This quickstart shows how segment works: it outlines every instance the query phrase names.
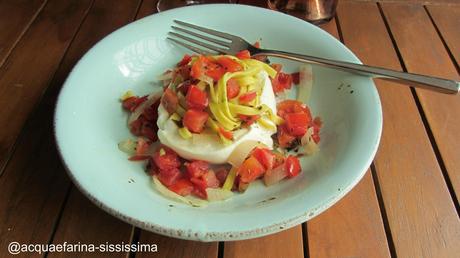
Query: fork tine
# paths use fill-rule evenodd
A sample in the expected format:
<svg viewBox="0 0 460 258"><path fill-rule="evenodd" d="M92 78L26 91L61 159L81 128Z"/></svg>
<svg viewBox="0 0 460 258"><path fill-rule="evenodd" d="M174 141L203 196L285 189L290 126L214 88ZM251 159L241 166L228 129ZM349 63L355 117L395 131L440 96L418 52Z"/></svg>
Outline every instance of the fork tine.
<svg viewBox="0 0 460 258"><path fill-rule="evenodd" d="M230 45L230 43L216 39L199 34L189 30L174 26L171 27L174 29L191 35L208 41L224 46L229 47Z"/></svg>
<svg viewBox="0 0 460 258"><path fill-rule="evenodd" d="M199 41L189 37L173 32L169 32L169 34L174 35L174 36L185 40L186 41L191 42L197 45L199 45L212 50L220 53L224 53L228 54L231 52L226 49L218 47L202 42Z"/></svg>
<svg viewBox="0 0 460 258"><path fill-rule="evenodd" d="M166 38L174 42L195 52L202 55L213 55L213 53L207 51L193 46L180 41L173 38L168 37Z"/></svg>
<svg viewBox="0 0 460 258"><path fill-rule="evenodd" d="M229 40L234 40L239 38L239 37L226 33L202 27L192 24L177 20L175 20L173 21L181 25L195 29L209 34L222 37Z"/></svg>

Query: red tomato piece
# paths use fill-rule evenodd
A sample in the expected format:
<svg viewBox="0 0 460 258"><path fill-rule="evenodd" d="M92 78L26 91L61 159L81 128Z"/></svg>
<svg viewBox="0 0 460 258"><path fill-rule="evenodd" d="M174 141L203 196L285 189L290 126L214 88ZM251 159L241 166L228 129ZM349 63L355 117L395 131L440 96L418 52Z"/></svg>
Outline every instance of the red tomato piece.
<svg viewBox="0 0 460 258"><path fill-rule="evenodd" d="M198 178L202 176L207 172L209 171L209 163L205 161L198 160L187 163L186 162L185 166L188 174L190 178Z"/></svg>
<svg viewBox="0 0 460 258"><path fill-rule="evenodd" d="M142 115L140 117L129 124L129 127L132 134L136 136L140 136L142 135L141 130L143 125L143 121L145 120Z"/></svg>
<svg viewBox="0 0 460 258"><path fill-rule="evenodd" d="M269 170L273 168L275 163L275 155L269 149L257 147L253 150L252 155L253 156L264 166L266 170Z"/></svg>
<svg viewBox="0 0 460 258"><path fill-rule="evenodd" d="M181 173L179 169L177 168L169 168L171 169L164 170L160 170L157 176L158 178L162 184L168 187L172 185L180 178L181 178Z"/></svg>
<svg viewBox="0 0 460 258"><path fill-rule="evenodd" d="M213 62L208 62L206 65L206 67L205 74L210 77L215 81L217 81L226 73L225 68L218 64Z"/></svg>
<svg viewBox="0 0 460 258"><path fill-rule="evenodd" d="M220 127L218 129L220 134L227 139L232 140L233 138L233 132L231 131L225 130L224 128Z"/></svg>
<svg viewBox="0 0 460 258"><path fill-rule="evenodd" d="M239 102L243 104L246 104L250 102L256 98L257 97L257 93L252 91L250 92L248 92L244 94L239 97Z"/></svg>
<svg viewBox="0 0 460 258"><path fill-rule="evenodd" d="M286 125L283 125L278 127L277 137L279 145L283 148L287 148L291 146L296 138L296 137L291 135L287 130L285 126Z"/></svg>
<svg viewBox="0 0 460 258"><path fill-rule="evenodd" d="M189 130L194 133L199 133L203 130L209 115L205 112L193 109L189 109L184 115L184 116L182 121L184 126Z"/></svg>
<svg viewBox="0 0 460 258"><path fill-rule="evenodd" d="M183 178L178 180L168 187L169 189L170 190L182 196L186 196L192 193L192 192L194 188L193 184L187 179Z"/></svg>
<svg viewBox="0 0 460 258"><path fill-rule="evenodd" d="M132 112L145 101L147 100L148 96L138 97L132 96L134 97L130 97L124 100L123 100L122 104L123 108Z"/></svg>
<svg viewBox="0 0 460 258"><path fill-rule="evenodd" d="M218 180L221 186L222 185L223 185L228 175L229 171L229 170L224 167L221 167L217 169L215 173L216 177Z"/></svg>
<svg viewBox="0 0 460 258"><path fill-rule="evenodd" d="M276 76L271 80L272 82L272 86L275 93L283 92L286 89L290 89L292 85L292 78L290 74L287 74L282 72L278 72Z"/></svg>
<svg viewBox="0 0 460 258"><path fill-rule="evenodd" d="M256 41L253 45L254 47L259 48L260 48L261 45L259 41Z"/></svg>
<svg viewBox="0 0 460 258"><path fill-rule="evenodd" d="M202 179L206 182L206 186L209 188L215 188L219 187L220 183L216 176L215 172L212 170L208 170L202 177Z"/></svg>
<svg viewBox="0 0 460 258"><path fill-rule="evenodd" d="M291 74L292 80L293 83L297 85L300 83L300 76L299 72L296 72Z"/></svg>
<svg viewBox="0 0 460 258"><path fill-rule="evenodd" d="M140 135L145 137L152 141L156 141L157 139L157 134L158 128L156 124L148 121L144 121L141 128Z"/></svg>
<svg viewBox="0 0 460 258"><path fill-rule="evenodd" d="M243 69L242 65L241 65L236 61L235 60L228 57L222 56L217 59L217 63L221 65L225 70L227 72L235 72L242 71Z"/></svg>
<svg viewBox="0 0 460 258"><path fill-rule="evenodd" d="M192 59L190 55L186 54L185 54L182 59L177 65L178 66L183 66L188 64L191 60Z"/></svg>
<svg viewBox="0 0 460 258"><path fill-rule="evenodd" d="M240 86L237 80L233 78L232 78L227 81L226 90L227 88L227 97L228 99L232 99L238 96L240 90Z"/></svg>
<svg viewBox="0 0 460 258"><path fill-rule="evenodd" d="M285 100L277 104L277 114L283 118L288 113L294 113L303 112L307 114L309 118L310 121L311 119L311 114L309 108L304 105L300 102L296 100Z"/></svg>
<svg viewBox="0 0 460 258"><path fill-rule="evenodd" d="M300 172L301 170L301 166L298 158L295 156L290 155L290 156L287 157L285 163L285 167L287 174L287 175L289 178L297 176Z"/></svg>
<svg viewBox="0 0 460 258"><path fill-rule="evenodd" d="M247 59L251 58L250 52L247 50L243 50L239 52L235 55L238 58L244 60L242 59Z"/></svg>
<svg viewBox="0 0 460 258"><path fill-rule="evenodd" d="M284 116L286 127L287 128L289 133L294 136L299 137L303 136L307 131L309 123L312 122L308 119L310 119L306 113L300 112L296 112L298 113L289 113Z"/></svg>
<svg viewBox="0 0 460 258"><path fill-rule="evenodd" d="M168 148L164 147L160 147L157 151L155 151L153 155L153 159L156 165L160 170L161 171L170 169L175 168L179 168L181 164L178 156L175 152ZM163 155L159 154L161 149L165 150L164 151Z"/></svg>
<svg viewBox="0 0 460 258"><path fill-rule="evenodd" d="M147 151L149 147L149 143L145 140L142 138L138 138L137 142L136 151L136 155L144 155L146 151Z"/></svg>
<svg viewBox="0 0 460 258"><path fill-rule="evenodd" d="M249 158L244 161L238 170L237 174L240 176L240 182L247 183L249 183L253 181L265 173L265 168L255 157L251 156Z"/></svg>
<svg viewBox="0 0 460 258"><path fill-rule="evenodd" d="M282 69L282 64L277 63L274 63L270 64L271 67L278 72L280 72Z"/></svg>
<svg viewBox="0 0 460 258"><path fill-rule="evenodd" d="M206 108L208 106L209 102L207 93L205 91L201 90L195 85L190 85L186 96L186 101L188 108L194 108L192 109L202 110Z"/></svg>
<svg viewBox="0 0 460 258"><path fill-rule="evenodd" d="M206 61L205 57L201 56L200 55L196 61L195 61L191 67L190 76L196 79L199 79L204 73L204 62Z"/></svg>
<svg viewBox="0 0 460 258"><path fill-rule="evenodd" d="M171 114L175 112L179 104L179 100L175 92L168 88L166 89L165 90L162 99L161 98L161 103L166 110L167 110L169 114Z"/></svg>

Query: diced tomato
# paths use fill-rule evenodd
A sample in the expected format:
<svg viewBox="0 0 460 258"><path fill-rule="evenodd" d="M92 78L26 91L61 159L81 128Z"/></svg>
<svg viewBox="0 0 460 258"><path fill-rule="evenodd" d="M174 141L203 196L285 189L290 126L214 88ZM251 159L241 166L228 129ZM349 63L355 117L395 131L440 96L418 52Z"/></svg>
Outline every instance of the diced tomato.
<svg viewBox="0 0 460 258"><path fill-rule="evenodd" d="M200 89L195 85L190 85L186 97L186 101L188 108L192 108L194 109L201 110L205 109L208 105L209 103L208 96L206 92Z"/></svg>
<svg viewBox="0 0 460 258"><path fill-rule="evenodd" d="M225 130L224 128L220 127L218 129L220 134L227 139L232 140L233 138L233 132L231 131Z"/></svg>
<svg viewBox="0 0 460 258"><path fill-rule="evenodd" d="M158 117L158 108L160 103L160 99L159 98L156 102L149 107L146 107L143 112L142 114L145 118L145 119L149 121L154 121L156 124L156 121Z"/></svg>
<svg viewBox="0 0 460 258"><path fill-rule="evenodd" d="M182 121L184 126L189 130L194 133L200 133L204 128L204 127L209 115L205 112L193 109L189 109L184 115L183 119Z"/></svg>
<svg viewBox="0 0 460 258"><path fill-rule="evenodd" d="M158 128L156 124L156 123L151 122L147 121L144 121L141 128L141 133L140 131L141 136L147 137L148 139L152 141L156 141L157 139L157 134Z"/></svg>
<svg viewBox="0 0 460 258"><path fill-rule="evenodd" d="M172 185L180 178L181 178L181 173L179 169L177 168L169 168L171 169L164 170L160 170L157 176L158 176L158 178L162 184L168 187Z"/></svg>
<svg viewBox="0 0 460 258"><path fill-rule="evenodd" d="M194 188L193 184L187 179L183 178L178 180L168 187L169 189L170 190L182 196L186 196L192 193L192 192Z"/></svg>
<svg viewBox="0 0 460 258"><path fill-rule="evenodd" d="M244 183L249 183L253 181L265 173L265 169L264 167L255 157L251 156L243 162L237 172L237 173L240 177L240 181Z"/></svg>
<svg viewBox="0 0 460 258"><path fill-rule="evenodd" d="M252 155L253 156L264 166L266 170L272 169L274 167L275 159L275 155L269 149L257 147L253 150Z"/></svg>
<svg viewBox="0 0 460 258"><path fill-rule="evenodd" d="M283 148L287 148L291 146L296 138L295 136L290 135L285 126L286 125L283 125L278 127L277 137L279 145Z"/></svg>
<svg viewBox="0 0 460 258"><path fill-rule="evenodd" d="M251 125L252 124L260 118L260 115L243 115L239 114L238 117L243 121L244 121L247 126Z"/></svg>
<svg viewBox="0 0 460 258"><path fill-rule="evenodd" d="M235 56L240 59L242 59L242 60L251 58L250 52L247 50L243 50L239 52L235 55Z"/></svg>
<svg viewBox="0 0 460 258"><path fill-rule="evenodd" d="M300 76L299 72L296 72L291 74L292 80L293 83L297 85L300 83Z"/></svg>
<svg viewBox="0 0 460 258"><path fill-rule="evenodd" d="M312 122L308 119L310 119L306 113L302 112L299 112L295 113L289 113L284 116L285 123L289 133L290 134L294 136L299 137L303 136L307 131L309 123Z"/></svg>
<svg viewBox="0 0 460 258"><path fill-rule="evenodd" d="M256 41L253 45L254 47L259 48L260 48L261 45L259 41Z"/></svg>
<svg viewBox="0 0 460 258"><path fill-rule="evenodd" d="M227 97L228 99L232 99L238 96L240 90L240 86L237 80L233 78L232 78L227 81L226 90L227 88Z"/></svg>
<svg viewBox="0 0 460 258"><path fill-rule="evenodd" d="M175 168L179 168L181 164L177 154L173 151L170 149L166 147L161 147L156 151L155 151L153 155L153 159L156 165L160 170L161 171L170 169ZM164 152L165 153L160 153L162 148Z"/></svg>
<svg viewBox="0 0 460 258"><path fill-rule="evenodd" d="M137 142L136 151L136 155L143 155L145 154L149 147L149 143L145 140L142 138L138 138Z"/></svg>
<svg viewBox="0 0 460 258"><path fill-rule="evenodd" d="M295 100L285 100L277 104L277 114L283 118L284 118L285 114L290 113L294 113L303 112L307 114L309 118L310 121L311 119L311 114L309 108L299 101Z"/></svg>
<svg viewBox="0 0 460 258"><path fill-rule="evenodd" d="M215 173L216 174L216 178L217 178L221 186L222 185L223 185L228 175L229 171L229 170L224 167L221 167L217 169Z"/></svg>
<svg viewBox="0 0 460 258"><path fill-rule="evenodd" d="M191 67L191 69L190 74L193 78L198 79L204 74L204 67L205 57L200 55L196 61L195 61Z"/></svg>
<svg viewBox="0 0 460 258"><path fill-rule="evenodd" d="M274 163L273 168L276 168L281 165L284 164L285 160L285 156L282 154L278 152L273 152L274 156Z"/></svg>
<svg viewBox="0 0 460 258"><path fill-rule="evenodd" d="M178 67L177 70L177 74L181 76L184 81L187 80L189 80L191 77L191 71L192 67L188 65L183 65L185 66Z"/></svg>
<svg viewBox="0 0 460 258"><path fill-rule="evenodd" d="M178 66L183 66L188 64L191 60L192 59L190 55L186 54L185 54L182 59L177 65Z"/></svg>
<svg viewBox="0 0 460 258"><path fill-rule="evenodd" d="M292 78L290 74L287 74L282 72L278 72L276 76L271 80L273 89L275 93L283 92L286 89L290 89L292 85Z"/></svg>
<svg viewBox="0 0 460 258"><path fill-rule="evenodd" d="M291 178L296 176L300 173L301 169L301 166L298 158L295 156L290 155L290 156L287 157L285 163L285 167L287 174L287 176Z"/></svg>
<svg viewBox="0 0 460 258"><path fill-rule="evenodd" d="M217 81L226 73L225 68L218 64L213 62L209 62L206 66L206 69L205 74L210 77L215 81Z"/></svg>
<svg viewBox="0 0 460 258"><path fill-rule="evenodd" d="M239 102L243 104L246 104L250 102L256 98L257 94L256 92L252 91L250 92L248 92L244 94L239 97Z"/></svg>
<svg viewBox="0 0 460 258"><path fill-rule="evenodd" d="M132 96L134 97L130 97L124 100L123 100L122 104L123 108L132 112L145 101L147 100L148 96L138 97Z"/></svg>
<svg viewBox="0 0 460 258"><path fill-rule="evenodd" d="M279 73L282 69L282 64L277 63L273 63L269 65L271 66L271 67Z"/></svg>
<svg viewBox="0 0 460 258"><path fill-rule="evenodd" d="M206 199L207 199L207 195L206 188L217 188L221 185L215 174L213 170L208 170L205 174L198 178L194 177L189 180L194 184L195 188L194 194L201 198Z"/></svg>
<svg viewBox="0 0 460 258"><path fill-rule="evenodd" d="M242 65L241 65L236 61L228 57L222 56L217 59L217 63L221 65L225 70L227 72L235 72L242 71L243 69Z"/></svg>
<svg viewBox="0 0 460 258"><path fill-rule="evenodd" d="M136 136L141 136L142 134L141 132L144 119L142 115L140 117L129 124L129 127L132 134Z"/></svg>
<svg viewBox="0 0 460 258"><path fill-rule="evenodd" d="M167 110L169 114L171 114L175 112L178 106L179 102L179 100L175 92L168 88L166 89L165 90L163 96L161 100L161 103L166 110Z"/></svg>
<svg viewBox="0 0 460 258"><path fill-rule="evenodd" d="M208 171L209 171L209 163L205 161L197 160L185 164L186 169L188 174L190 178L198 178L202 176Z"/></svg>

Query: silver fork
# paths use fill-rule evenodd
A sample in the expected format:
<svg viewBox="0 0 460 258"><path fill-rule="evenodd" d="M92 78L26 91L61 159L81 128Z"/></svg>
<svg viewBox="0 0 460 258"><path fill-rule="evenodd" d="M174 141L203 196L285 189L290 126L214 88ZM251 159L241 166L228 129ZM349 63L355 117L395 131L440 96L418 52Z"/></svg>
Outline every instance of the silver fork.
<svg viewBox="0 0 460 258"><path fill-rule="evenodd" d="M443 93L456 94L460 91L460 83L456 81L452 80L423 75L403 72L377 67L347 62L328 59L306 55L276 50L261 49L257 48L242 38L234 35L203 27L181 21L173 20L178 25L182 27L174 26L171 27L177 32L169 32L169 34L175 37L168 37L168 39L193 51L203 55L216 54L208 50L223 54L234 55L243 50L248 50L252 56L263 55L284 58L297 61L316 64L334 68L358 74L405 84L410 86L423 88ZM206 50L187 43L191 43L206 48ZM184 35L187 34L195 38Z"/></svg>

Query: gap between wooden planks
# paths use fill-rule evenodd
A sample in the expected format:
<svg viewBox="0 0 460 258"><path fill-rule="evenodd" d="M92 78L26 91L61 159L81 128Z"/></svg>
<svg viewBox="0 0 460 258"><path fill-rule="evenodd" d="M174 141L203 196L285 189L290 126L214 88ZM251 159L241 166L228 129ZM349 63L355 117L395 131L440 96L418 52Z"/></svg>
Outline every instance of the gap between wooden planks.
<svg viewBox="0 0 460 258"><path fill-rule="evenodd" d="M0 26L0 67L2 66L13 48L19 41L45 5L47 0L18 1L15 0L8 0L0 2L0 15L1 19Z"/></svg>
<svg viewBox="0 0 460 258"><path fill-rule="evenodd" d="M410 72L442 77L459 80L460 78L454 65L425 10L422 6L415 6L404 4L383 4L382 8L392 32L406 68ZM458 151L460 148L460 95L446 95L424 90L416 89L416 93L419 99L429 126L429 133L433 134L435 142L435 147L439 150L447 178L450 182L457 198L460 196L460 161L458 157ZM403 22L397 17L406 17ZM460 35L460 33L457 27L457 35ZM458 17L454 21L459 21Z"/></svg>
<svg viewBox="0 0 460 258"><path fill-rule="evenodd" d="M2 108L0 112L0 124L6 125L0 129L0 175L1 175L12 153L14 145L27 118L31 113L41 97L58 66L60 61L88 10L92 1L88 0L80 1L66 1L50 0L16 46L9 56L7 61L0 71L0 104Z"/></svg>
<svg viewBox="0 0 460 258"><path fill-rule="evenodd" d="M459 235L459 227L458 218L443 177L442 173L426 132L415 101L409 88L393 83L378 81L377 83L383 106L384 122L384 128L381 143L375 161L376 172L382 193L383 201L395 247L396 255L403 257L453 257L458 251L458 247L455 243ZM364 63L396 69L401 69L397 55L394 49L383 20L380 16L378 6L373 3L359 3L345 2L339 5L339 19L345 42L349 48L361 58ZM399 15L394 19L406 23L408 19L406 15ZM420 40L431 41L436 39L425 38ZM411 42L411 46L415 49L417 44Z"/></svg>

